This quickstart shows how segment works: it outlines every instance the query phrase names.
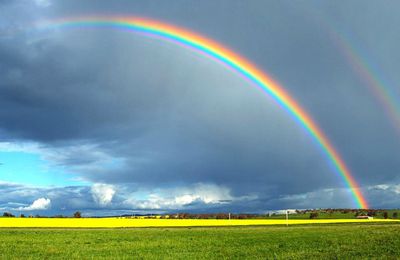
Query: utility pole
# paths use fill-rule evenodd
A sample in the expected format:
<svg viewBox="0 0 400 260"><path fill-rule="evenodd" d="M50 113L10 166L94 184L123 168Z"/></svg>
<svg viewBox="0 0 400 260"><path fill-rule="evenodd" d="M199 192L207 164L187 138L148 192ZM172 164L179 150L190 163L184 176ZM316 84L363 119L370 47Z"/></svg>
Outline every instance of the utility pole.
<svg viewBox="0 0 400 260"><path fill-rule="evenodd" d="M289 211L287 209L286 211L286 225L288 228L288 215Z"/></svg>

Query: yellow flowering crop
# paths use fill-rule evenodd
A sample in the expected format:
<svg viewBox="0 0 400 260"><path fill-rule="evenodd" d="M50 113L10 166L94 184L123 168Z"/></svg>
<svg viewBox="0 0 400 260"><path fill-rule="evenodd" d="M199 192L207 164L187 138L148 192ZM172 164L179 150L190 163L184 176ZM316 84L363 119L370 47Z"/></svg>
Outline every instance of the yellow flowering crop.
<svg viewBox="0 0 400 260"><path fill-rule="evenodd" d="M285 221L287 220L265 219L248 219L240 220L236 219L232 220L222 219L141 219L119 218L0 218L0 227L19 227L68 228L112 228L135 227L183 227L206 226L235 226L258 225L278 225L309 224L344 223L387 222L394 221L399 222L399 220L381 219L367 220L363 219L296 219Z"/></svg>

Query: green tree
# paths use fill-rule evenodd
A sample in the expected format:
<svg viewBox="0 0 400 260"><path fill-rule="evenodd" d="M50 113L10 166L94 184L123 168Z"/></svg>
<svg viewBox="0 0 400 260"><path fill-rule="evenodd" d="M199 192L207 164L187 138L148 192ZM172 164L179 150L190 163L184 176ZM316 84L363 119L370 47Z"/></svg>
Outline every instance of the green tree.
<svg viewBox="0 0 400 260"><path fill-rule="evenodd" d="M81 218L82 216L81 217L81 212L77 211L73 214L74 219L75 218Z"/></svg>
<svg viewBox="0 0 400 260"><path fill-rule="evenodd" d="M388 219L388 213L386 210L383 214L384 219Z"/></svg>
<svg viewBox="0 0 400 260"><path fill-rule="evenodd" d="M3 217L15 217L12 213L6 212L4 212L3 215Z"/></svg>

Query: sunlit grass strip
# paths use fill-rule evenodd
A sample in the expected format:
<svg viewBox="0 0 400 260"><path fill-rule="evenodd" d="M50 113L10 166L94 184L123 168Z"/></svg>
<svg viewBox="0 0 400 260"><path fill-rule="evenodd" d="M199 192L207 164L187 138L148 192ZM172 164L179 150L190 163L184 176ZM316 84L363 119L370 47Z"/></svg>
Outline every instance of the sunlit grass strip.
<svg viewBox="0 0 400 260"><path fill-rule="evenodd" d="M400 222L400 220L386 219L363 220L357 219L316 219L310 220L306 219L296 220L277 220L257 219L236 220L199 219L136 219L114 218L83 218L79 219L69 218L0 218L0 227L11 227L48 228L113 228L136 227L185 227L208 226L240 226L263 225L279 225L312 224L346 223L360 223L383 222Z"/></svg>

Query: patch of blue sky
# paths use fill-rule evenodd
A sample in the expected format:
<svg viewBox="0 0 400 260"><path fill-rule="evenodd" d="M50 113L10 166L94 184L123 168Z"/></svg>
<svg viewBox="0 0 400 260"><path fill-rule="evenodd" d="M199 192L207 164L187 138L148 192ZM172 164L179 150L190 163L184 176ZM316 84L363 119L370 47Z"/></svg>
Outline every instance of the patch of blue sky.
<svg viewBox="0 0 400 260"><path fill-rule="evenodd" d="M53 166L41 158L40 154L23 152L14 152L16 151L8 152L0 151L0 180L6 182L10 182L29 185L44 186L74 186L89 185L89 183L79 179L74 173L68 172L64 169Z"/></svg>

